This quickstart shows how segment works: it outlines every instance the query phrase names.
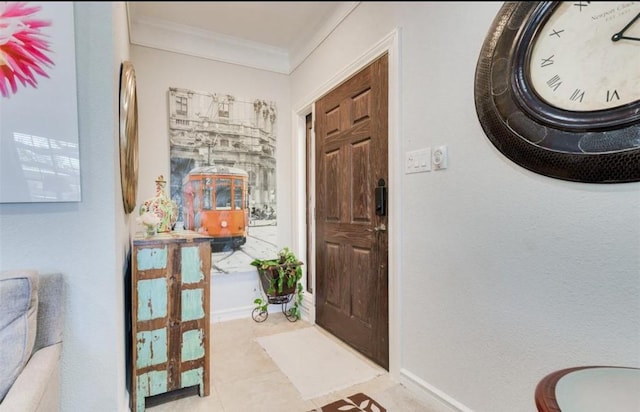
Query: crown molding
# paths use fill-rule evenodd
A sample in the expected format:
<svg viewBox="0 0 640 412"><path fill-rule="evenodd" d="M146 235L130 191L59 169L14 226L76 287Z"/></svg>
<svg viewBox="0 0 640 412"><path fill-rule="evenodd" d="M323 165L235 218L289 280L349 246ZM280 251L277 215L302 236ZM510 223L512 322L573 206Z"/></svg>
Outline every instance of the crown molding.
<svg viewBox="0 0 640 412"><path fill-rule="evenodd" d="M335 29L360 3L358 0L353 2L341 2L340 6L327 18L323 22L321 26L316 29L310 38L302 39L293 46L290 53L289 64L290 68L289 73L293 72Z"/></svg>
<svg viewBox="0 0 640 412"><path fill-rule="evenodd" d="M130 40L132 44L154 48L199 57L271 71L279 73L288 74L289 70L288 54L287 50L255 42L248 41L234 37L152 18L139 18L130 23Z"/></svg>
<svg viewBox="0 0 640 412"><path fill-rule="evenodd" d="M184 25L168 22L160 19L150 18L141 18L131 19L129 14L129 37L132 44L244 66L284 74L289 74L303 62L361 2L344 2L314 31L313 35L307 38L301 38L292 48L291 53L286 49L246 40Z"/></svg>

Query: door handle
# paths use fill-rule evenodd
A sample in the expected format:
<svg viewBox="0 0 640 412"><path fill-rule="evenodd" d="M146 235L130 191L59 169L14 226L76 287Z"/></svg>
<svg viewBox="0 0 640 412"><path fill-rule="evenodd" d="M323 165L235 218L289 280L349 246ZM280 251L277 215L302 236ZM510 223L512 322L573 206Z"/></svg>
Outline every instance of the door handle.
<svg viewBox="0 0 640 412"><path fill-rule="evenodd" d="M377 232L385 232L386 230L386 226L385 224L381 224L378 226L374 227L374 231Z"/></svg>
<svg viewBox="0 0 640 412"><path fill-rule="evenodd" d="M379 179L378 184L374 191L375 207L375 214L379 216L386 216L387 212L387 190L384 179Z"/></svg>

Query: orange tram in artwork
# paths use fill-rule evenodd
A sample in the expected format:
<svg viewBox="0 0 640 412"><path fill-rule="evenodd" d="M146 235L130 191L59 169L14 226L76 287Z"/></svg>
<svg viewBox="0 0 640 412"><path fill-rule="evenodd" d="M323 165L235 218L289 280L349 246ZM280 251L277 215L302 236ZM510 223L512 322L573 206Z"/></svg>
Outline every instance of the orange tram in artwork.
<svg viewBox="0 0 640 412"><path fill-rule="evenodd" d="M248 173L242 169L223 166L205 166L192 169L183 180L183 212L185 229L195 231L212 237L212 245L228 245L236 249L245 244L248 234L249 215L248 184Z"/></svg>

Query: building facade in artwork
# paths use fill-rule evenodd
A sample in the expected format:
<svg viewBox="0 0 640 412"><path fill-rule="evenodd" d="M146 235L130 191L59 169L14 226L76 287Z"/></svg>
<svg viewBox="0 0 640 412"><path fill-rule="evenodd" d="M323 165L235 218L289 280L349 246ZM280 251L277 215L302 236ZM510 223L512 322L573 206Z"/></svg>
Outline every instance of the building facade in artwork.
<svg viewBox="0 0 640 412"><path fill-rule="evenodd" d="M276 212L276 160L275 156L277 124L277 112L275 103L257 99L248 102L236 100L234 96L225 94L207 93L178 88L169 88L169 127L171 174L171 197L178 204L180 211L179 220L182 220L182 185L184 177L195 167L219 165L238 168L247 171L249 186L249 205L252 210Z"/></svg>

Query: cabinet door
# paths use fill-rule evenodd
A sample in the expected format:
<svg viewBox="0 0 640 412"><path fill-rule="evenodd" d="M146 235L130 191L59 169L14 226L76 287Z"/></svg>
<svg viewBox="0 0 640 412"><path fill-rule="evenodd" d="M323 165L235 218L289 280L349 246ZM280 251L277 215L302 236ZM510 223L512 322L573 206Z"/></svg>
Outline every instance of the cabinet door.
<svg viewBox="0 0 640 412"><path fill-rule="evenodd" d="M209 391L208 376L209 350L208 346L209 340L209 292L210 264L211 254L209 241L183 246L180 252L181 267L180 271L181 279L180 306L180 351L179 355L180 361L180 388L198 385L202 396L207 396Z"/></svg>
<svg viewBox="0 0 640 412"><path fill-rule="evenodd" d="M167 392L169 388L169 375L166 366L169 358L170 340L170 334L168 326L168 320L170 304L170 269L172 265L172 256L169 245L165 244L158 245L134 247L133 254L132 307L132 327L134 335L133 350L133 388L132 399L135 411L145 411L145 398Z"/></svg>

